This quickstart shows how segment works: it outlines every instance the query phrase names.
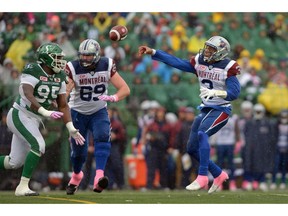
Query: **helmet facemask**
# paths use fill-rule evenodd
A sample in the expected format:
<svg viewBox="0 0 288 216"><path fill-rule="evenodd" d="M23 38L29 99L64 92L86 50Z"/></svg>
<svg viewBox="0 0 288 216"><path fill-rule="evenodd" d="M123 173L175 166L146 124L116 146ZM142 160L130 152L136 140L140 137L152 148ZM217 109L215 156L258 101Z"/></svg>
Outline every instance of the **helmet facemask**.
<svg viewBox="0 0 288 216"><path fill-rule="evenodd" d="M60 54L61 55L55 54L49 54L49 55L53 60L51 64L51 68L55 73L59 73L61 71L65 70L65 68L67 61L63 59L64 57L64 55Z"/></svg>
<svg viewBox="0 0 288 216"><path fill-rule="evenodd" d="M68 61L64 60L65 55L61 48L56 44L54 43L48 43L41 45L37 50L37 62L41 64L43 64L52 69L55 73L59 73L60 71L64 70L67 62Z"/></svg>
<svg viewBox="0 0 288 216"><path fill-rule="evenodd" d="M79 47L78 54L79 61L82 67L88 67L95 64L99 61L100 57L100 50L101 50L100 46L97 41L91 39L87 39L82 42Z"/></svg>

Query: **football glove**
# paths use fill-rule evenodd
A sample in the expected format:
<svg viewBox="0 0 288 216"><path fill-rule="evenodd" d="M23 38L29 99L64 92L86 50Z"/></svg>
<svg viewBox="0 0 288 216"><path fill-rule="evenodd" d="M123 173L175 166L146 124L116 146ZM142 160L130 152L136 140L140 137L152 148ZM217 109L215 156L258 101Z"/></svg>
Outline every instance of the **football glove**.
<svg viewBox="0 0 288 216"><path fill-rule="evenodd" d="M46 108L41 107L38 109L38 113L45 117L49 117L53 119L58 119L62 117L63 115L63 113L58 111L51 111L44 109Z"/></svg>
<svg viewBox="0 0 288 216"><path fill-rule="evenodd" d="M200 89L200 93L199 97L200 96L202 100L208 101L210 97L217 97L226 98L227 96L227 92L225 91L219 90L215 90L201 87Z"/></svg>
<svg viewBox="0 0 288 216"><path fill-rule="evenodd" d="M117 95L110 95L112 96L106 95L100 95L98 98L99 100L113 102L117 102L119 99Z"/></svg>
<svg viewBox="0 0 288 216"><path fill-rule="evenodd" d="M77 145L84 145L85 140L83 136L78 132L80 131L76 129L71 121L67 123L66 126L69 132L70 136L74 138Z"/></svg>

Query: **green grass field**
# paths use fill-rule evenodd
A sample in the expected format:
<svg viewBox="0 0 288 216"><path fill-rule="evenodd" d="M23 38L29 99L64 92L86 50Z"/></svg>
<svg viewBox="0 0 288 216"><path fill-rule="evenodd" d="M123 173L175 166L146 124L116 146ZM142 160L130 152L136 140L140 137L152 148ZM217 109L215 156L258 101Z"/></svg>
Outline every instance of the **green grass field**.
<svg viewBox="0 0 288 216"><path fill-rule="evenodd" d="M165 191L159 190L142 192L142 191L127 190L119 191L107 191L107 190L100 193L95 193L91 191L78 191L75 195L69 196L63 191L40 192L40 196L30 197L17 197L14 195L14 191L0 191L0 203L3 204L288 204L288 190L279 190L266 192L254 191L250 192L244 191L234 192L224 191L220 191L213 194L208 194L205 190L195 192L183 190Z"/></svg>
<svg viewBox="0 0 288 216"><path fill-rule="evenodd" d="M227 216L231 215L236 216L243 216L255 214L263 216L273 216L277 212L287 212L288 206L288 190L264 192L253 191L253 192L240 191L234 192L224 191L220 191L210 195L204 190L193 192L184 190L164 191L159 190L153 191L136 191L132 190L110 191L105 190L101 194L90 191L78 191L75 195L71 196L66 195L65 191L40 192L40 196L30 197L16 197L13 191L0 191L0 206L1 212L9 212L13 215L29 216L36 215L41 215L58 216L64 214L68 216L87 216L91 215L104 216L131 216L153 216L157 215L164 216L182 216L189 215L193 216L197 215L206 216Z"/></svg>

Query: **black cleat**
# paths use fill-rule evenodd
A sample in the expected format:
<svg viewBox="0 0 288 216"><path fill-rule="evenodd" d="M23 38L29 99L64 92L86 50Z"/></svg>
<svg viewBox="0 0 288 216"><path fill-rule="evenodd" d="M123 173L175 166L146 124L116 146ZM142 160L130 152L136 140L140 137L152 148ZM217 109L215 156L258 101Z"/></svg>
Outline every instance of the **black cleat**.
<svg viewBox="0 0 288 216"><path fill-rule="evenodd" d="M66 194L69 195L74 195L74 194L77 190L78 186L73 184L69 184L66 188Z"/></svg>
<svg viewBox="0 0 288 216"><path fill-rule="evenodd" d="M93 190L95 192L100 193L105 189L108 187L109 180L108 177L104 176L105 177L100 178L96 186Z"/></svg>

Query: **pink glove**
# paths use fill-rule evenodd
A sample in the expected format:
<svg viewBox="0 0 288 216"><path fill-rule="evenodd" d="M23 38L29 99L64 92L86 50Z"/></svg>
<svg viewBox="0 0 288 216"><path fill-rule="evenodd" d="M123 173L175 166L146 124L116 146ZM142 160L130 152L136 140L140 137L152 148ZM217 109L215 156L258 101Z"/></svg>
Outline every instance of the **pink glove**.
<svg viewBox="0 0 288 216"><path fill-rule="evenodd" d="M62 112L56 111L51 111L44 109L46 108L41 107L38 109L38 113L45 117L49 117L53 119L57 119L61 118L64 114Z"/></svg>
<svg viewBox="0 0 288 216"><path fill-rule="evenodd" d="M117 102L119 99L117 95L110 95L112 96L106 95L102 95L98 97L99 100L113 102Z"/></svg>
<svg viewBox="0 0 288 216"><path fill-rule="evenodd" d="M64 114L62 112L54 111L50 114L50 116L51 118L56 119L61 118Z"/></svg>

